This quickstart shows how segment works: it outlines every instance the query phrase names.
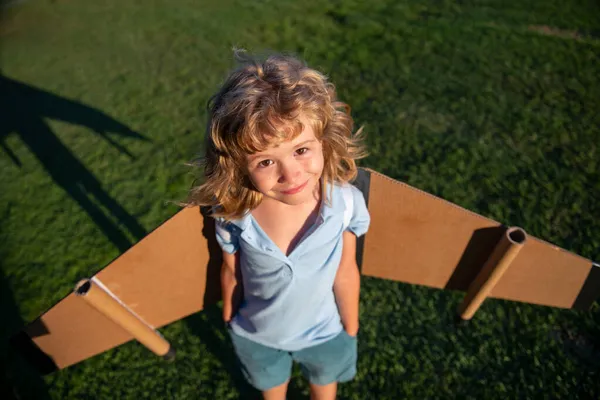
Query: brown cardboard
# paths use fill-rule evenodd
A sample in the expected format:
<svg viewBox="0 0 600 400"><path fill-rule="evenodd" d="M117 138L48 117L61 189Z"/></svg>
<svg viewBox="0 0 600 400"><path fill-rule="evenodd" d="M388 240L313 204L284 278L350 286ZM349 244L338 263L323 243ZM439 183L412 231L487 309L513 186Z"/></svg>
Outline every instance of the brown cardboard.
<svg viewBox="0 0 600 400"><path fill-rule="evenodd" d="M144 321L119 299L114 294L110 293L98 279L86 279L81 281L76 285L75 294L93 308L98 311L111 321L126 331L133 337L156 354L160 356L165 356L170 351L171 347L169 343L157 332L148 323Z"/></svg>
<svg viewBox="0 0 600 400"><path fill-rule="evenodd" d="M370 169L369 210L371 217L371 225L365 239L362 273L365 275L442 289L466 290L493 250L505 229L501 224L376 172ZM564 308L572 307L593 267L591 261L530 236L517 258L491 292L492 297Z"/></svg>
<svg viewBox="0 0 600 400"><path fill-rule="evenodd" d="M220 251L216 253L214 248L209 248L205 236L214 238L214 223L203 228L203 217L197 207L182 210L98 273L96 277L126 305L150 325L158 328L183 318L202 309L205 302L214 302L219 296L218 266L220 262ZM131 340L133 336L109 320L72 293L24 329L36 346L53 360L57 368L61 369ZM213 286L206 289L207 276ZM212 253L213 262L209 265L209 257Z"/></svg>
<svg viewBox="0 0 600 400"><path fill-rule="evenodd" d="M527 237L526 233L521 228L514 227L507 229L481 270L468 288L466 295L458 309L458 313L461 319L466 320L470 320L482 303L504 274L519 253L526 241Z"/></svg>
<svg viewBox="0 0 600 400"><path fill-rule="evenodd" d="M371 219L371 226L363 241L359 241L358 251L364 275L445 289L466 290L480 271L506 230L501 224L468 211L453 204L370 170L361 170L362 182L359 186L367 198ZM214 238L214 220L202 217L199 208L188 208L179 212L97 274L97 278L126 305L151 326L158 328L183 318L218 300L220 296L219 271L221 260L221 252ZM587 306L598 294L592 292L598 283L590 278L599 276L590 261L530 236L520 252L490 292L491 297L569 308L574 305ZM131 340L131 335L71 294L26 327L20 337L27 336L44 357L51 358L57 368L64 368Z"/></svg>

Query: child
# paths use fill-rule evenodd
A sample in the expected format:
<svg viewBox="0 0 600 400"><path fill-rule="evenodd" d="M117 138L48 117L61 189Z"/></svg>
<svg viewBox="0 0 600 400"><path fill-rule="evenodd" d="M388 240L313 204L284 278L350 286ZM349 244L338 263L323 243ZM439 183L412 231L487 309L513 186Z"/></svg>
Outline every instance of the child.
<svg viewBox="0 0 600 400"><path fill-rule="evenodd" d="M353 122L347 105L337 101L334 86L321 74L291 56L273 55L260 63L237 51L242 66L231 74L221 89L210 101L206 156L204 162L206 182L191 191L189 204L213 206L218 241L224 253L221 279L223 298L223 318L228 324L233 344L244 374L250 383L263 392L264 399L284 399L293 361L297 361L310 383L311 397L317 399L332 399L336 397L337 383L351 380L356 372L359 293L360 277L355 259L356 237L366 233L370 220L362 194L347 182L357 175L355 160L364 155L360 134L352 135Z"/></svg>

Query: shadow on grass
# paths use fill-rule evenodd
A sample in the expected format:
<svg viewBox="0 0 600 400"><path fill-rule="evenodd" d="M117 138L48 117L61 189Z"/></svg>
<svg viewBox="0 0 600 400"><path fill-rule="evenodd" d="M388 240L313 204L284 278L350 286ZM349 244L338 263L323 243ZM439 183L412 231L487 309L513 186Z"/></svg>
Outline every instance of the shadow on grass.
<svg viewBox="0 0 600 400"><path fill-rule="evenodd" d="M189 328L191 333L197 336L216 359L218 359L222 366L228 373L232 382L238 391L240 399L260 399L260 394L246 382L238 365L231 341L225 328L221 316L221 309L216 305L211 305L200 312L188 317L185 321Z"/></svg>
<svg viewBox="0 0 600 400"><path fill-rule="evenodd" d="M108 133L139 140L149 140L102 112L93 108L7 77L0 74L0 111L3 115L0 125L0 146L15 165L22 167L21 161L5 142L6 137L14 132L36 157L55 183L68 193L90 217L111 242L121 251L127 250L132 244L120 227L121 223L137 240L148 234L131 214L105 191L101 183L68 148L52 130L46 121L47 118L84 126L94 131L118 150L132 159L135 157L124 147L110 137ZM103 210L109 211L107 216Z"/></svg>
<svg viewBox="0 0 600 400"><path fill-rule="evenodd" d="M9 400L16 399L39 399L41 400L50 399L44 380L38 372L18 354L9 344L9 340L10 336L21 329L24 323L20 315L19 310L15 302L9 284L0 269L0 315L2 323L0 325L0 398Z"/></svg>

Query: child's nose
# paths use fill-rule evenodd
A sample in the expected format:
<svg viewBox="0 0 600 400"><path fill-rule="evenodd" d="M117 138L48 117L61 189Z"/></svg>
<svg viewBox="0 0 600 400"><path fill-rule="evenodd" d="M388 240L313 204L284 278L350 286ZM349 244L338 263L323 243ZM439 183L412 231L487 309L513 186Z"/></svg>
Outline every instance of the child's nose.
<svg viewBox="0 0 600 400"><path fill-rule="evenodd" d="M299 163L294 160L294 161L289 162L281 165L279 183L288 183L296 181L299 176L301 171Z"/></svg>

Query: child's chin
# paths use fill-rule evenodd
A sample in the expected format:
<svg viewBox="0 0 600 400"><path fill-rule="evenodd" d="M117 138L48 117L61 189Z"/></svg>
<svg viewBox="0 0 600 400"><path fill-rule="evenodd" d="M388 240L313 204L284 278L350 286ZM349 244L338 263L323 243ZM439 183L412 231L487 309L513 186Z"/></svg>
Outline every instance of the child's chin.
<svg viewBox="0 0 600 400"><path fill-rule="evenodd" d="M299 205L309 202L311 198L310 194L304 192L300 193L299 193L295 195L285 195L279 198L279 200L285 204L292 206Z"/></svg>
<svg viewBox="0 0 600 400"><path fill-rule="evenodd" d="M286 196L282 198L279 200L285 204L293 206L298 205L300 205L306 202L307 202L306 196Z"/></svg>

